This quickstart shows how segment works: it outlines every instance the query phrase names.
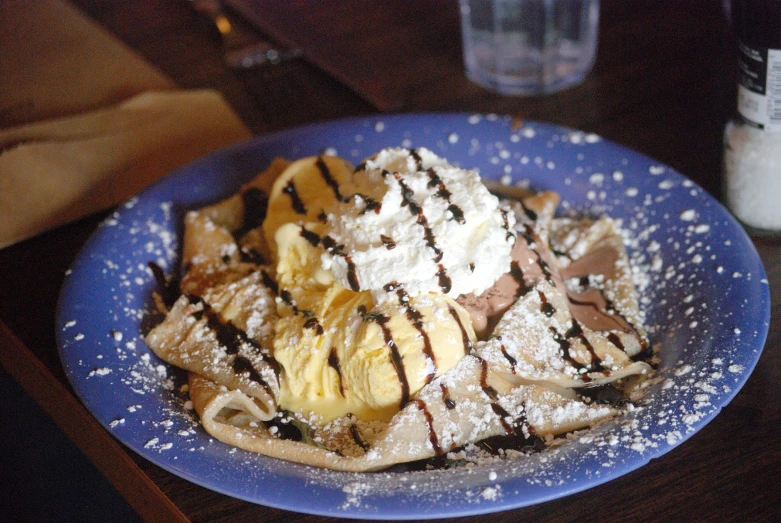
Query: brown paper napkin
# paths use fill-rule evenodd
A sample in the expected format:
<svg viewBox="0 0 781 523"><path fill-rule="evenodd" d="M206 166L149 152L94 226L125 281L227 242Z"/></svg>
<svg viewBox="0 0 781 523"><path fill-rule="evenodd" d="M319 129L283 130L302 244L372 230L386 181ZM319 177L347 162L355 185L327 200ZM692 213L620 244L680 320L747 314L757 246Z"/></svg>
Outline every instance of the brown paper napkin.
<svg viewBox="0 0 781 523"><path fill-rule="evenodd" d="M0 155L0 241L0 247L123 201L162 176L192 160L216 149L249 137L249 133L216 91L191 91L147 92L114 107L90 112L81 115L37 123L0 132L0 150L6 148Z"/></svg>
<svg viewBox="0 0 781 523"><path fill-rule="evenodd" d="M188 91L173 89L173 83L123 44L65 2L58 0L31 0L27 2L0 2L0 177L0 248L122 201L179 166L233 142L249 138L251 134L218 93L206 90Z"/></svg>

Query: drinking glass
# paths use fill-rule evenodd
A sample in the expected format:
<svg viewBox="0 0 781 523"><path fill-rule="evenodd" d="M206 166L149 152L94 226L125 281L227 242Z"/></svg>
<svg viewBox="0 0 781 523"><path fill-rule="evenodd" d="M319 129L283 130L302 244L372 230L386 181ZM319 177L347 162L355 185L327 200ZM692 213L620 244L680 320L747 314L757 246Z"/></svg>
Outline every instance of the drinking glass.
<svg viewBox="0 0 781 523"><path fill-rule="evenodd" d="M468 78L475 83L502 94L513 95L535 95L555 92L580 83L592 67L596 56L599 12L599 0L460 0L464 59Z"/></svg>

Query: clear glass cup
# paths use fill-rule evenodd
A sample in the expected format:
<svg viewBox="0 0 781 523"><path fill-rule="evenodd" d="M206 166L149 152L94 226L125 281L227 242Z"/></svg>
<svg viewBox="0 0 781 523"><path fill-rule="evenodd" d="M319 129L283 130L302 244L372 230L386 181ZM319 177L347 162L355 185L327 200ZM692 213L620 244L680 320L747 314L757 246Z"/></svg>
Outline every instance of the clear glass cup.
<svg viewBox="0 0 781 523"><path fill-rule="evenodd" d="M513 95L533 95L551 93L580 83L591 69L596 56L599 14L599 0L460 0L464 59L468 78L475 83L502 94Z"/></svg>

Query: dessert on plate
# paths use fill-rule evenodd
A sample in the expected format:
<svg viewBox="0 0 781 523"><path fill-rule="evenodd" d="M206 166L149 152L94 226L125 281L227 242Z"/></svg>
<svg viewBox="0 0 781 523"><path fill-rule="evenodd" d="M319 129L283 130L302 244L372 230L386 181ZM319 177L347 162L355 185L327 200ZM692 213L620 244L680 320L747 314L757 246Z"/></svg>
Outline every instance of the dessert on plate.
<svg viewBox="0 0 781 523"><path fill-rule="evenodd" d="M223 442L264 455L338 470L369 471L445 455L462 447L488 441L518 449L551 443L559 435L601 423L619 414L618 405L595 400L596 392L611 391L613 396L627 398L651 375L647 342L629 262L617 224L610 219L556 218L559 195L548 191L517 201L502 201L487 190L477 172L453 166L427 149L388 148L354 167L337 156L306 157L290 163L279 159L231 198L186 214L179 297L172 301L158 300L166 318L146 335L147 344L160 358L189 372L189 394L205 430Z"/></svg>

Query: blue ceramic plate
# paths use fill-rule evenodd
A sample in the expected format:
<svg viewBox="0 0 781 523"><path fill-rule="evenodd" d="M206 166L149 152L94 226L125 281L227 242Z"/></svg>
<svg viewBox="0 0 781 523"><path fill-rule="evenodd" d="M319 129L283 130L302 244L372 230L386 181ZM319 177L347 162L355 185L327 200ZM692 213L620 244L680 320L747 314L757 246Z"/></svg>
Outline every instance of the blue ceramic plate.
<svg viewBox="0 0 781 523"><path fill-rule="evenodd" d="M123 443L152 462L192 482L241 499L290 510L332 516L389 519L430 518L484 513L520 507L566 496L626 474L678 446L706 424L736 395L756 364L766 339L769 317L769 290L762 264L746 234L721 205L690 180L651 159L589 134L538 123L515 123L504 117L454 114L416 114L353 119L300 128L254 139L221 151L181 169L129 201L102 224L75 261L62 290L56 326L62 363L76 392L95 417ZM326 152L357 162L387 146L426 147L463 167L478 168L483 176L513 183L527 179L532 188L558 190L566 203L561 212L606 213L621 220L633 238L627 243L632 259L641 268L642 300L653 343L661 345L660 380L632 412L555 448L521 459L493 462L468 469L419 472L362 474L340 473L279 461L230 447L209 437L199 426L181 391L184 374L153 356L140 336L156 282L147 266L151 260L171 273L176 267L184 212L230 195L277 156L293 159Z"/></svg>

